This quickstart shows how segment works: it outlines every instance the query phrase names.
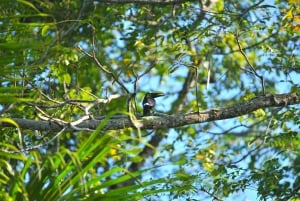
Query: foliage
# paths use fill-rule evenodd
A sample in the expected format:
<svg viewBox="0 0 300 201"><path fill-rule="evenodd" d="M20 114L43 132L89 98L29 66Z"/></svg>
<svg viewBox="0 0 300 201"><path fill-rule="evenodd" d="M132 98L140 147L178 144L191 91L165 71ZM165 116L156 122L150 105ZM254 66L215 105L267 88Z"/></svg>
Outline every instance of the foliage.
<svg viewBox="0 0 300 201"><path fill-rule="evenodd" d="M158 100L157 109L167 114L195 112L204 109L231 105L265 94L299 92L300 57L299 52L299 5L297 1L276 1L271 4L261 1L181 1L172 4L164 3L106 3L88 0L60 1L5 1L0 2L0 101L1 123L9 123L13 128L1 127L0 176L0 200L152 200L171 199L197 200L206 198L220 200L237 196L244 199L253 190L259 200L300 200L300 148L300 120L299 105L276 108L263 108L247 115L231 119L178 128L152 131L127 128L120 130L103 130L107 120L118 115L128 115L128 94L134 94L135 102L134 113L141 113L141 101L145 91L163 91L166 95ZM59 132L23 130L12 118L20 118L41 120L45 118L58 122L74 122L84 116L101 116L105 118L95 131L85 129L72 132L63 129ZM97 98L110 101L96 104L87 112L86 108L93 104ZM109 100L113 96L118 98Z"/></svg>

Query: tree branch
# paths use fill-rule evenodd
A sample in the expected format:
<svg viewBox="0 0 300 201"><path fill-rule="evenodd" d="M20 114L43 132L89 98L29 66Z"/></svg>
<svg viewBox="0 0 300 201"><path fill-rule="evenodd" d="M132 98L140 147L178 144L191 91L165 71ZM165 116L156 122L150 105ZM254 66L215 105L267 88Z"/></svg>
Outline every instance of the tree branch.
<svg viewBox="0 0 300 201"><path fill-rule="evenodd" d="M248 114L258 109L261 109L269 107L281 107L300 103L300 95L295 93L288 93L286 94L279 94L263 96L260 96L248 101L242 102L229 107L207 109L202 111L185 114L163 115L146 117L136 116L141 117L135 121L139 121L139 129L161 129L178 127L188 125L232 118ZM101 123L102 119L93 119L89 118L86 120L78 122L79 121L70 122L66 125L60 125L50 119L47 121L39 121L16 118L12 118L19 126L20 128L25 129L45 131L58 131L67 126L66 131L76 131L82 129L90 129L94 130ZM134 128L134 126L127 116L122 115L110 118L103 129L106 130L114 130L130 128ZM12 125L1 122L0 127L12 127Z"/></svg>

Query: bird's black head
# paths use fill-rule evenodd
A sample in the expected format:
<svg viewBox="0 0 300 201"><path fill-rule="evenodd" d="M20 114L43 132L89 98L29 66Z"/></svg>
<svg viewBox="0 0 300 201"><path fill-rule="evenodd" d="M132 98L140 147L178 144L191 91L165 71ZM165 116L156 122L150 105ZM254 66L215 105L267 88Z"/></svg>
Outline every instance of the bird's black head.
<svg viewBox="0 0 300 201"><path fill-rule="evenodd" d="M154 92L150 93L146 93L144 98L143 101L143 114L144 116L148 116L151 115L151 112L154 108L156 104L155 98L162 96L163 96L165 95L161 92Z"/></svg>

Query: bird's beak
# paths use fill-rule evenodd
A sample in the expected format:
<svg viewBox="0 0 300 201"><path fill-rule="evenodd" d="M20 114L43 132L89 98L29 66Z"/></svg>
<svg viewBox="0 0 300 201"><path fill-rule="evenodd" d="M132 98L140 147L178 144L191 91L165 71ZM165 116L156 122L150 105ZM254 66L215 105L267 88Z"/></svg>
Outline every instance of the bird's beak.
<svg viewBox="0 0 300 201"><path fill-rule="evenodd" d="M166 95L163 93L152 93L153 97L155 98L160 97Z"/></svg>

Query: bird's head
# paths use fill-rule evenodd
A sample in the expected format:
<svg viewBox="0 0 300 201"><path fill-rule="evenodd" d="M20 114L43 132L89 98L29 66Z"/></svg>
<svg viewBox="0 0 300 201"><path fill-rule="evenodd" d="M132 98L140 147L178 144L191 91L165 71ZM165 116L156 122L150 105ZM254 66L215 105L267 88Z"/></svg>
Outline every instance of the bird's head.
<svg viewBox="0 0 300 201"><path fill-rule="evenodd" d="M146 93L143 100L143 114L144 116L148 116L151 115L151 112L154 108L156 104L155 98L162 96L163 96L165 95L161 92L152 92L150 93Z"/></svg>

